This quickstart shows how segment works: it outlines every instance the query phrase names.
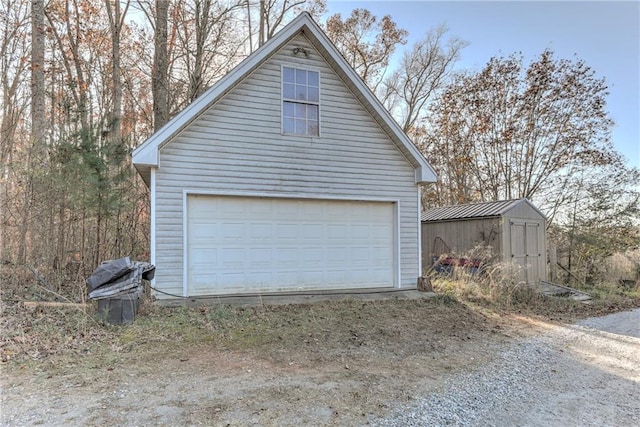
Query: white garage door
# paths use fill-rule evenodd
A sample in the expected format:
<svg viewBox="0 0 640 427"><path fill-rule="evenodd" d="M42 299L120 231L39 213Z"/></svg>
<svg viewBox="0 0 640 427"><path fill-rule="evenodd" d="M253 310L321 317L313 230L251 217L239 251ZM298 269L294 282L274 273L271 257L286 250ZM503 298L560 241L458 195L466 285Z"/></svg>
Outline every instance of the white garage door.
<svg viewBox="0 0 640 427"><path fill-rule="evenodd" d="M223 197L189 195L187 201L187 284L189 296L241 293L257 293L322 289L384 287L394 286L395 258L395 203L240 197Z"/></svg>

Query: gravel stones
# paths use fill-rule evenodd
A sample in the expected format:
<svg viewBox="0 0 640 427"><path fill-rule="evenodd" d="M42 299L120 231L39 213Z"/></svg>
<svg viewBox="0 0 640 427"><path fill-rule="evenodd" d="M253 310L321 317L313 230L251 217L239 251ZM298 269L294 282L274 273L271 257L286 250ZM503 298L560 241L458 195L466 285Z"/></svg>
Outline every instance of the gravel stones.
<svg viewBox="0 0 640 427"><path fill-rule="evenodd" d="M533 426L544 425L591 426L616 425L637 425L640 415L640 308L599 318L593 318L574 325L554 327L546 334L520 342L501 354L491 363L476 371L453 376L439 392L418 399L411 404L398 408L386 419L370 421L375 426L472 426L505 425Z"/></svg>

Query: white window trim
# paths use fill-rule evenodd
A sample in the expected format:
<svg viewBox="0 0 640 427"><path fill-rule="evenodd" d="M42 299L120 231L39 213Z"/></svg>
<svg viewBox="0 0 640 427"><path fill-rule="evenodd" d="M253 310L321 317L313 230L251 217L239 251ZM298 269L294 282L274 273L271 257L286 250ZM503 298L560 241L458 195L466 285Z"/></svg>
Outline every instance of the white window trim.
<svg viewBox="0 0 640 427"><path fill-rule="evenodd" d="M311 67L303 67L296 64L281 64L280 81L280 117L281 121L280 125L281 135L302 138L316 139L322 137L322 108L321 104L322 96L322 72L318 69ZM317 103L311 102L301 102L305 104L318 105L318 135L305 135L293 133L288 133L284 132L284 101L294 102L298 102L295 100L284 99L284 83L283 79L285 67L307 71L318 72L318 89L319 95Z"/></svg>

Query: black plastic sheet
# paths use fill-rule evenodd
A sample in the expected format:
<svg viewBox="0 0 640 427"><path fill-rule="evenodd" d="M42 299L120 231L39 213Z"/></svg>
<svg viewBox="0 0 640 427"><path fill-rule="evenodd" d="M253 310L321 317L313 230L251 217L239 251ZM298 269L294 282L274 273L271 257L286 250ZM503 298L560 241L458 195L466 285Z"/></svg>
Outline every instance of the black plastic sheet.
<svg viewBox="0 0 640 427"><path fill-rule="evenodd" d="M126 257L120 259L103 262L92 274L87 280L88 295L90 299L95 300L111 298L115 296L125 295L136 292L142 292L142 280L151 280L154 276L155 270L155 266L147 262L136 261L132 262Z"/></svg>
<svg viewBox="0 0 640 427"><path fill-rule="evenodd" d="M108 283L112 282L133 271L135 268L129 257L124 257L119 259L106 261L100 264L86 281L89 293L90 292Z"/></svg>

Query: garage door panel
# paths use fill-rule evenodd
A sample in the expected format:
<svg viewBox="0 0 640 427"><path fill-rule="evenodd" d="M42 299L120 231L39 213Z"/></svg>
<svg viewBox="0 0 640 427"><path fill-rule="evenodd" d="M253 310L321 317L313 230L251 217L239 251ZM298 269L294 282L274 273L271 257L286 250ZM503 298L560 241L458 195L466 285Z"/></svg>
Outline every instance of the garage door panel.
<svg viewBox="0 0 640 427"><path fill-rule="evenodd" d="M251 248L247 251L249 252L248 267L252 269L257 268L261 268L267 267L272 264L272 252L263 248Z"/></svg>
<svg viewBox="0 0 640 427"><path fill-rule="evenodd" d="M273 209L272 204L263 203L261 199L257 199L255 200L251 200L248 202L250 209L252 213L260 215L262 217L269 217Z"/></svg>
<svg viewBox="0 0 640 427"><path fill-rule="evenodd" d="M350 256L350 262L356 266L362 265L369 266L369 262L370 258L369 249L368 247L353 247Z"/></svg>
<svg viewBox="0 0 640 427"><path fill-rule="evenodd" d="M298 225L289 223L290 224L278 224L276 228L277 236L277 241L285 241L289 240L295 242L299 239L298 229Z"/></svg>
<svg viewBox="0 0 640 427"><path fill-rule="evenodd" d="M224 286L231 288L236 288L241 289L245 283L247 279L246 275L247 274L239 270L234 272L230 272L228 271L220 274L219 277Z"/></svg>
<svg viewBox="0 0 640 427"><path fill-rule="evenodd" d="M302 218L304 218L309 221L314 221L321 220L324 214L323 210L318 208L312 204L304 204L296 203L296 209L299 209Z"/></svg>
<svg viewBox="0 0 640 427"><path fill-rule="evenodd" d="M228 247L223 250L219 250L220 266L218 266L222 269L228 269L230 268L239 269L244 267L245 259L245 250L242 248L234 248ZM215 249L211 250L214 251Z"/></svg>
<svg viewBox="0 0 640 427"><path fill-rule="evenodd" d="M307 241L311 240L318 241L322 239L324 234L324 228L322 224L316 223L311 223L305 225L301 231L302 237Z"/></svg>
<svg viewBox="0 0 640 427"><path fill-rule="evenodd" d="M221 234L220 232L220 237L225 240L230 240L234 241L239 240L244 238L246 225L247 224L239 223L224 222L220 224Z"/></svg>
<svg viewBox="0 0 640 427"><path fill-rule="evenodd" d="M328 219L335 219L339 220L345 217L349 212L347 211L348 207L346 204L333 203L335 204L326 205L324 212Z"/></svg>
<svg viewBox="0 0 640 427"><path fill-rule="evenodd" d="M282 270L280 271L274 272L272 275L273 280L277 283L297 283L297 271L291 271Z"/></svg>
<svg viewBox="0 0 640 427"><path fill-rule="evenodd" d="M335 268L337 264L345 262L347 258L347 249L344 247L334 247L336 246L327 248L327 259L329 266L329 268L333 267Z"/></svg>
<svg viewBox="0 0 640 427"><path fill-rule="evenodd" d="M362 287L388 287L394 284L395 258L394 239L395 207L394 203L279 199L236 197L189 196L187 202L187 286L189 295L282 291L310 289L328 289Z"/></svg>
<svg viewBox="0 0 640 427"><path fill-rule="evenodd" d="M303 268L307 269L307 268L311 269L316 268L320 265L324 264L323 259L323 252L322 248L316 247L302 247L300 253L300 261Z"/></svg>
<svg viewBox="0 0 640 427"><path fill-rule="evenodd" d="M280 250L275 251L275 257L277 261L277 264L286 267L286 266L295 267L298 260L297 257L298 253L297 249L289 248L280 248Z"/></svg>
<svg viewBox="0 0 640 427"><path fill-rule="evenodd" d="M214 212L219 211L222 218L232 218L235 216L244 214L246 212L248 205L244 200L238 199L228 199L223 201L222 199L218 199L218 203L216 203ZM203 211L207 211L204 208Z"/></svg>
<svg viewBox="0 0 640 427"><path fill-rule="evenodd" d="M281 219L296 219L300 217L299 210L299 204L295 200L290 201L285 199L278 201L280 202L271 206L275 206L275 211ZM262 198L261 201L265 201Z"/></svg>
<svg viewBox="0 0 640 427"><path fill-rule="evenodd" d="M382 268L387 269L391 267L391 261L388 257L388 251L386 247L375 247L371 248L372 252L372 256L377 265L380 265Z"/></svg>
<svg viewBox="0 0 640 427"><path fill-rule="evenodd" d="M311 270L307 271L303 270L299 272L298 281L298 285L305 285L318 286L323 282L324 278L324 272L321 270Z"/></svg>
<svg viewBox="0 0 640 427"><path fill-rule="evenodd" d="M347 236L347 226L340 224L331 224L327 226L327 237L332 240L336 240L343 241Z"/></svg>
<svg viewBox="0 0 640 427"><path fill-rule="evenodd" d="M194 245L194 249L192 253L190 261L199 268L207 265L208 264L217 265L218 261L218 252L217 250L202 246Z"/></svg>

